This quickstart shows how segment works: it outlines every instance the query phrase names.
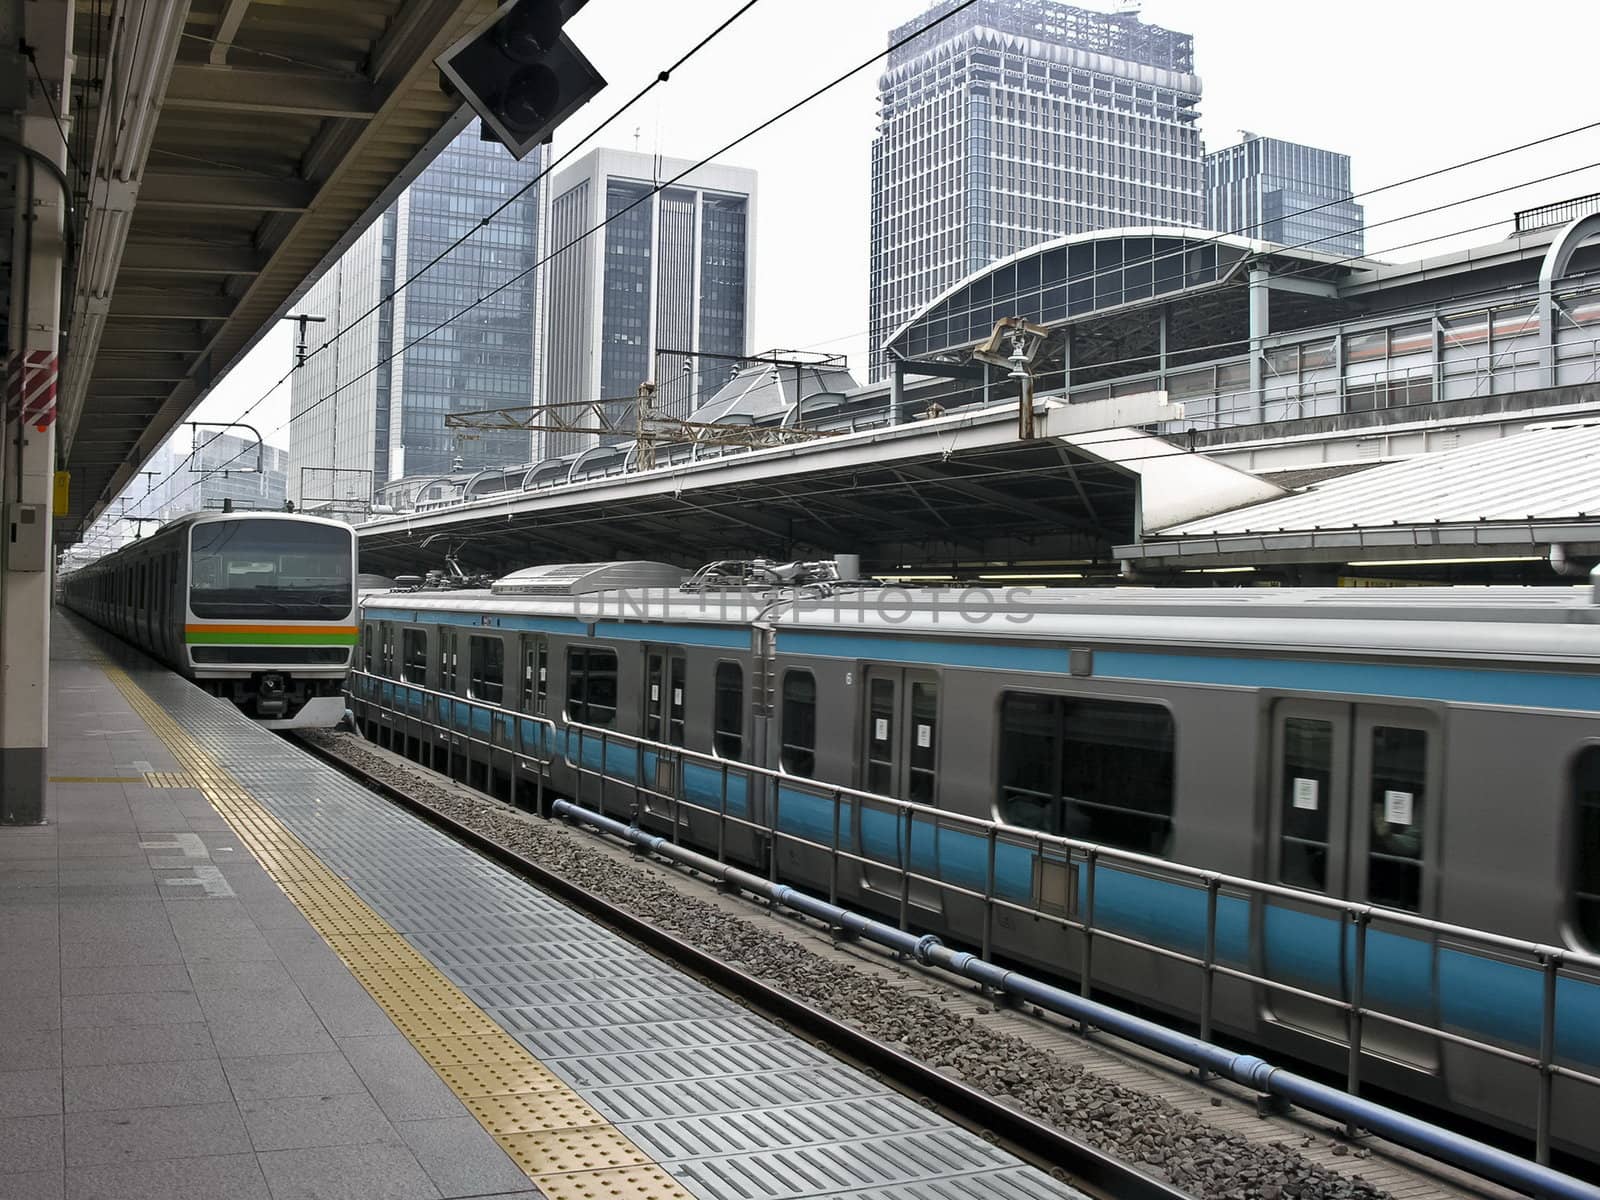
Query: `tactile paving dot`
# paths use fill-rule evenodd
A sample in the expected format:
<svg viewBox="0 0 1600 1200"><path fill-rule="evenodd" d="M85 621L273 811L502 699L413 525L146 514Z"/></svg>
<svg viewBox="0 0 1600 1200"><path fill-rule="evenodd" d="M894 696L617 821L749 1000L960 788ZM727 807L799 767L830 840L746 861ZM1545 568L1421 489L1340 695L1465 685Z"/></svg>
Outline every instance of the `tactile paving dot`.
<svg viewBox="0 0 1600 1200"><path fill-rule="evenodd" d="M463 1102L491 1134L502 1135L552 1131L605 1124L605 1118L587 1103L576 1096L551 1091L539 1094L536 1101L530 1102L529 1094L467 1098Z"/></svg>
<svg viewBox="0 0 1600 1200"><path fill-rule="evenodd" d="M598 1126L575 1129L502 1135L498 1139L511 1157L530 1175L558 1174L577 1171L593 1171L648 1164L650 1160L621 1134L608 1127Z"/></svg>
<svg viewBox="0 0 1600 1200"><path fill-rule="evenodd" d="M508 1034L346 884L344 875L324 862L209 755L193 736L120 669L106 665L106 673L151 730L164 740L182 771L148 773L149 785L198 788L438 1074L550 1200L694 1200L693 1196Z"/></svg>
<svg viewBox="0 0 1600 1200"><path fill-rule="evenodd" d="M499 1067L514 1059L505 1053L502 1037L480 1036L471 1037L447 1036L443 1037L414 1039L420 1052L438 1066L474 1065L488 1067Z"/></svg>
<svg viewBox="0 0 1600 1200"><path fill-rule="evenodd" d="M485 1065L472 1063L440 1066L437 1071L457 1095L463 1098L498 1096L560 1089L566 1086L547 1069L535 1063L510 1062Z"/></svg>
<svg viewBox="0 0 1600 1200"><path fill-rule="evenodd" d="M547 1200L694 1200L692 1194L657 1171L619 1168L559 1175L537 1175L532 1178Z"/></svg>

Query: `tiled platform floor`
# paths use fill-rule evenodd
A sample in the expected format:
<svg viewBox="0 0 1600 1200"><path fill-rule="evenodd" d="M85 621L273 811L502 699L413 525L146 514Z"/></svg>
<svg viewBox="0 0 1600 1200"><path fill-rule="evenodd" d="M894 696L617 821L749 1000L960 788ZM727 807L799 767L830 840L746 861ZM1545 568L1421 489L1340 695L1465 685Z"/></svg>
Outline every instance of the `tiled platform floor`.
<svg viewBox="0 0 1600 1200"><path fill-rule="evenodd" d="M399 1200L448 1197L536 1198L540 1193L441 1081L196 789L152 787L144 776L179 766L95 663L90 645L70 622L58 619L53 629L49 825L30 829L0 828L0 1200L313 1200Z"/></svg>

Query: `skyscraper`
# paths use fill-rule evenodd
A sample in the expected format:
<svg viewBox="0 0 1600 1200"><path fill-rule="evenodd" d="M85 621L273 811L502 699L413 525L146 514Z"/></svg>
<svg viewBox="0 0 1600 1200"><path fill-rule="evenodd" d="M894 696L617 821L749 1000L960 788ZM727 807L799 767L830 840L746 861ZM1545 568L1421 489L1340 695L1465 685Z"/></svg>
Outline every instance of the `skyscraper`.
<svg viewBox="0 0 1600 1200"><path fill-rule="evenodd" d="M548 152L543 146L519 163L497 144L480 141L476 122L454 140L311 288L295 311L326 318L307 327L307 349L315 352L344 328L336 343L311 355L292 380L289 497L305 508L333 500L344 506L365 504L382 483L407 476L446 473L459 458L464 470L529 462L532 448L528 434L509 431L459 439L443 425L445 413L538 403L541 269L534 269L544 251L546 183L537 184L485 227L478 223L544 170ZM393 291L469 230L473 236L388 301Z"/></svg>
<svg viewBox="0 0 1600 1200"><path fill-rule="evenodd" d="M1241 143L1204 155L1207 225L1214 230L1342 256L1360 256L1364 245L1364 209L1351 198L1350 156L1245 132Z"/></svg>
<svg viewBox="0 0 1600 1200"><path fill-rule="evenodd" d="M1054 237L1081 231L1144 224L1197 226L1203 218L1200 139L1196 123L1202 83L1194 73L1192 36L1144 23L1134 15L1099 13L1046 0L981 0L892 52L879 85L879 132L873 144L869 329L872 379L885 374L882 346L898 326L944 289L996 259ZM952 12L961 0L940 0L926 14L889 34L892 44Z"/></svg>
<svg viewBox="0 0 1600 1200"><path fill-rule="evenodd" d="M549 404L617 400L607 411L622 415L644 380L658 383L657 408L666 415L686 416L695 404L713 395L729 375L729 361L700 355L738 355L748 352L754 248L756 176L751 170L714 164L700 168L654 196L656 182L679 175L689 162L599 148L565 169L554 179L551 207L544 398ZM542 458L568 453L594 441L586 435L551 434L545 442ZM657 349L695 352L657 361Z"/></svg>

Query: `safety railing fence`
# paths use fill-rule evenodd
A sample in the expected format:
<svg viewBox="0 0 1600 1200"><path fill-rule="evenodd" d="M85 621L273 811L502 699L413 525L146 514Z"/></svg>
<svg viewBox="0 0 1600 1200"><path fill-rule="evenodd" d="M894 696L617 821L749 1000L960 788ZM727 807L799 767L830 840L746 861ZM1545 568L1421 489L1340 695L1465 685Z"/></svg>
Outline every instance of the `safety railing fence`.
<svg viewBox="0 0 1600 1200"><path fill-rule="evenodd" d="M533 768L536 811L546 812L549 768L559 759L574 775L572 801L599 811L625 798L632 823L664 823L674 844L688 833L725 863L736 835L764 852L769 878L777 881L785 848L826 855L828 902L837 905L848 868L857 870L867 890L894 906L900 930L917 924L918 896L967 899L981 904L980 955L992 959L999 919L1009 913L1077 934L1077 962L1061 964L1087 997L1097 985L1097 957L1112 945L1194 969L1200 1038L1213 1036L1218 981L1229 980L1260 989L1274 1004L1301 1003L1333 1016L1322 1036L1343 1036L1347 1091L1359 1094L1370 1055L1396 1053L1374 1041L1416 1039L1459 1047L1525 1068L1534 1074L1536 1159L1548 1164L1557 1079L1600 1090L1579 1038L1600 1034L1563 1017L1561 1005L1600 990L1600 956L1229 874L803 777L594 726L538 716L363 671L351 672L351 696L420 744L448 743L449 769L476 750L489 769L505 764L517 804L517 764ZM1292 966L1276 971L1263 928L1282 914L1306 914L1331 924L1339 987L1325 990ZM1505 985L1493 1022L1508 1036L1492 1037L1441 1010L1436 989L1442 966ZM1126 901L1129 881L1154 881L1183 890L1163 903L1167 913L1185 913L1173 941L1159 942L1129 926ZM1420 1002L1370 967L1376 945L1389 968L1431 981ZM953 868L937 851L941 839L961 839L964 861ZM1600 1091L1582 1092L1575 1103L1587 1108L1600 1101ZM1115 900L1107 916L1100 908L1108 890Z"/></svg>

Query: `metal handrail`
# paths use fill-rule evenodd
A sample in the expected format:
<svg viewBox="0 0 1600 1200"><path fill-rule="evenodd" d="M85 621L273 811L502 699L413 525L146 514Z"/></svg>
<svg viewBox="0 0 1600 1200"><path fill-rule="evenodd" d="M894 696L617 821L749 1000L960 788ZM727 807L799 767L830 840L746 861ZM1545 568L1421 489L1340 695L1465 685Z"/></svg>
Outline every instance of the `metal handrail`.
<svg viewBox="0 0 1600 1200"><path fill-rule="evenodd" d="M1176 862L1110 846L1090 843L805 777L588 724L540 716L362 670L351 670L350 683L380 683L424 696L426 711L436 716L440 699L468 710L466 727L440 722L423 728L484 749L538 763L538 808L543 811L544 770L559 755L577 775L576 802L584 806L584 780L593 778L600 792L592 807L601 810L607 786L632 791L632 822L651 814L650 800L661 802L676 842L685 809L717 819L716 858L725 861L730 826L769 839L769 871L775 878L780 845L805 847L829 855L829 901L837 902L840 862L893 873L899 885L892 891L864 884L896 902L901 929L910 928L913 883L984 903L982 958L992 956L994 913L1007 910L1080 933L1079 988L1086 997L1094 982L1094 946L1103 941L1195 967L1201 974L1200 1037L1211 1037L1214 984L1218 976L1321 1004L1345 1017L1347 1032L1346 1090L1360 1092L1366 1022L1422 1034L1534 1069L1538 1073L1537 1160L1548 1163L1554 1080L1559 1077L1600 1089L1600 1076L1555 1062L1556 979L1600 976L1600 956ZM1544 976L1538 1053L1423 1023L1371 1006L1365 999L1367 938L1373 924L1422 934L1437 949L1442 943L1464 952L1513 956ZM1277 899L1315 910L1354 926L1354 969L1348 998L1313 991L1217 959L1218 898L1224 893L1253 905ZM1205 950L1199 955L1095 924L1097 872L1105 865L1136 869L1206 891ZM1034 858L1084 870L1082 914L1072 914L1078 892L1069 890L1065 912L1035 900L1013 900L997 894L996 846L1031 848ZM918 822L970 833L988 842L987 869L982 890L917 871L910 860L913 829ZM896 845L892 861L850 847L855 838L841 828L842 801L893 815ZM782 830L778 817L783 788L833 803L832 838L821 840ZM721 783L717 805L702 804L683 795L685 762L716 772ZM420 722L414 713L378 699L373 688L357 693L355 698L412 726ZM745 779L747 816L728 812L730 774ZM671 791L644 784L644 755L655 754ZM633 755L633 780L610 774L613 748ZM490 732L487 738L472 731L472 710L487 714ZM529 749L524 732L529 724L541 731L539 750ZM599 767L586 766L585 748L598 742ZM757 813L758 780L770 802L765 813ZM501 723L512 732L509 745L494 740Z"/></svg>

